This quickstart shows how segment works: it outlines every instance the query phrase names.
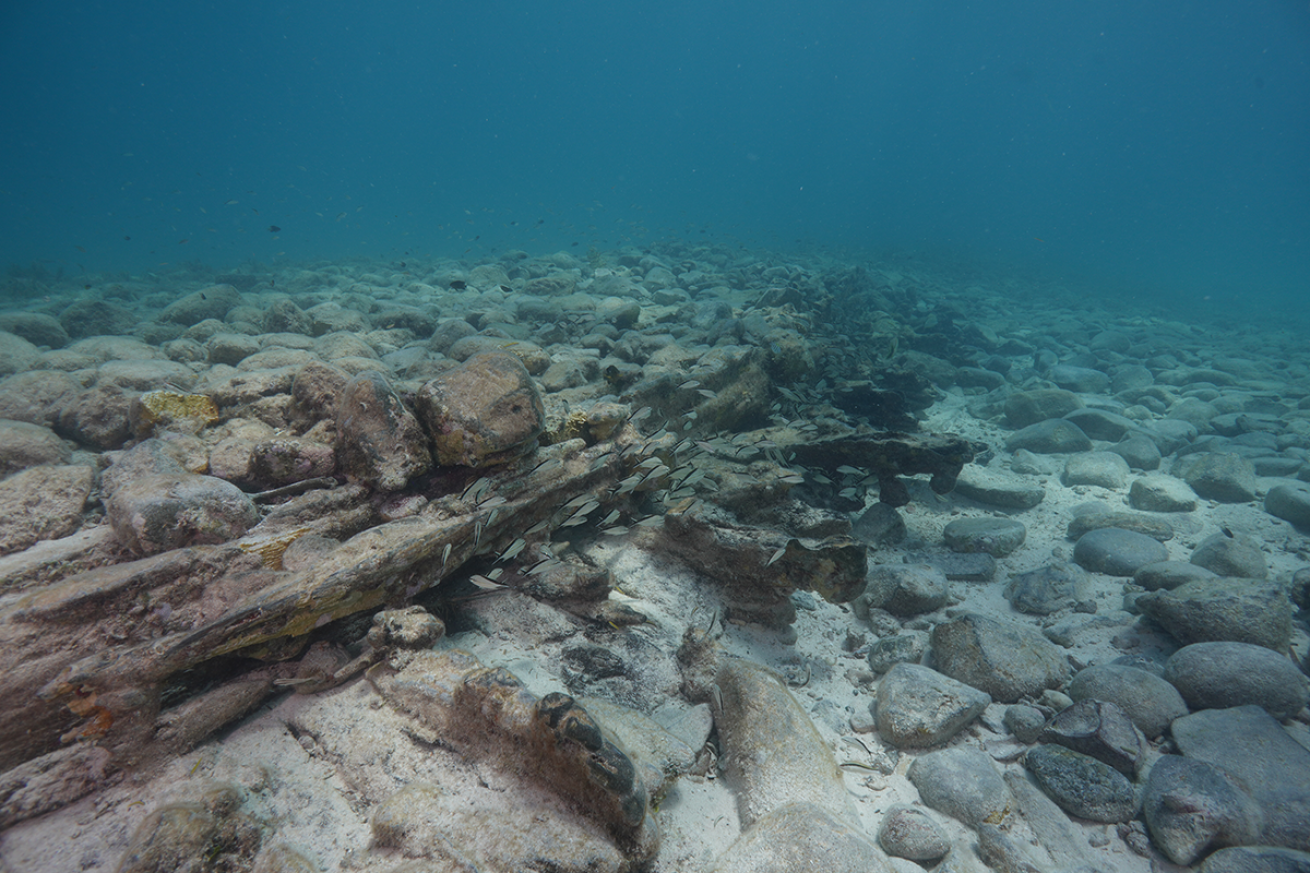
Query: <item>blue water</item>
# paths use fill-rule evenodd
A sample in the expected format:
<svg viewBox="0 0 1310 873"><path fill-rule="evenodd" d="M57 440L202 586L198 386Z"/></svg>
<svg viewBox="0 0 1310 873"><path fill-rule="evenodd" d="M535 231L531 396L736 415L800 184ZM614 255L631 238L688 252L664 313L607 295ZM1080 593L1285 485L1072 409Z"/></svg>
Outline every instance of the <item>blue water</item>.
<svg viewBox="0 0 1310 873"><path fill-rule="evenodd" d="M335 2L331 0L40 3L11 0L0 11L3 123L0 127L0 264L65 271L150 270L161 264L200 262L220 268L324 257L486 256L502 251L644 245L671 235L751 246L874 254L896 249L998 264L1111 293L1149 294L1165 304L1310 307L1310 6L1300 0L1142 0L949 2L704 2Z"/></svg>

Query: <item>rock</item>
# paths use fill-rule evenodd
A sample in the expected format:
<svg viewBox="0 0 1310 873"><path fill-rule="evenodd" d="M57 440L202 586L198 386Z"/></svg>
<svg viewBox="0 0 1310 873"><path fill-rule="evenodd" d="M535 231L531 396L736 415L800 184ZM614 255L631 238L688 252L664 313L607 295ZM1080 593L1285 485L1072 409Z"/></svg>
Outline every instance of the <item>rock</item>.
<svg viewBox="0 0 1310 873"><path fill-rule="evenodd" d="M1080 537L1075 546L1073 556L1075 562L1089 571L1116 576L1132 576L1141 566L1168 560L1168 550L1158 541L1142 533L1111 527L1093 530Z"/></svg>
<svg viewBox="0 0 1310 873"><path fill-rule="evenodd" d="M1289 522L1299 528L1310 530L1310 484L1295 482L1285 482L1272 486L1265 496L1264 509L1269 514Z"/></svg>
<svg viewBox="0 0 1310 873"><path fill-rule="evenodd" d="M1207 857L1197 869L1197 873L1310 873L1310 852L1306 852L1270 846L1246 846L1220 849Z"/></svg>
<svg viewBox="0 0 1310 873"><path fill-rule="evenodd" d="M260 343L256 338L247 335L226 332L216 334L209 339L206 345L206 356L209 363L235 366L260 351Z"/></svg>
<svg viewBox="0 0 1310 873"><path fill-rule="evenodd" d="M1259 804L1264 816L1264 826L1258 840L1264 844L1310 851L1310 751L1298 743L1262 708L1253 705L1221 710L1205 710L1177 719L1171 726L1175 744L1184 757L1210 764L1228 774Z"/></svg>
<svg viewBox="0 0 1310 873"><path fill-rule="evenodd" d="M1051 389L1038 389L1029 391L1017 392L1005 400L1004 413L1008 424L1013 428L1020 429L1039 422L1064 416L1082 407L1083 403L1075 394L1067 390Z"/></svg>
<svg viewBox="0 0 1310 873"><path fill-rule="evenodd" d="M1285 588L1280 584L1263 580L1231 578L1191 581L1172 590L1160 590L1143 595L1135 601L1143 613L1157 622L1182 644L1212 641L1229 641L1253 643L1281 652L1286 650L1290 637L1291 607Z"/></svg>
<svg viewBox="0 0 1310 873"><path fill-rule="evenodd" d="M854 434L822 440L792 439L784 445L780 439L780 450L789 457L794 453L796 464L823 468L833 478L841 478L836 468L844 465L865 469L879 480L879 501L901 507L910 501L908 491L900 476L921 474L930 475L929 486L935 494L947 494L954 488L963 469L981 449L980 445L952 434L891 434L879 436Z"/></svg>
<svg viewBox="0 0 1310 873"><path fill-rule="evenodd" d="M53 428L61 435L87 445L106 450L121 448L131 435L130 412L133 396L117 388L104 386L96 386L65 400Z"/></svg>
<svg viewBox="0 0 1310 873"><path fill-rule="evenodd" d="M907 776L917 789L925 805L974 827L984 823L998 824L1011 812L1013 803L1008 787L988 755L980 749L968 746L956 746L920 755L909 767Z"/></svg>
<svg viewBox="0 0 1310 873"><path fill-rule="evenodd" d="M932 861L943 857L951 848L950 840L941 827L923 810L915 806L897 805L890 808L884 813L877 835L878 842L889 855L914 861Z"/></svg>
<svg viewBox="0 0 1310 873"><path fill-rule="evenodd" d="M1246 705L1260 706L1278 720L1291 718L1301 711L1310 700L1306 678L1287 657L1262 646L1239 642L1202 642L1185 646L1173 654L1165 664L1164 678L1174 686L1192 709L1222 709Z"/></svg>
<svg viewBox="0 0 1310 873"><path fill-rule="evenodd" d="M867 659L871 670L876 674L883 674L896 665L902 663L917 664L922 658L928 647L929 635L927 631L910 630L880 638L870 645Z"/></svg>
<svg viewBox="0 0 1310 873"><path fill-rule="evenodd" d="M610 323L621 330L626 330L636 325L641 315L641 308L639 303L631 298L612 296L603 298L596 303L596 317L602 321Z"/></svg>
<svg viewBox="0 0 1310 873"><path fill-rule="evenodd" d="M967 613L953 620L937 625L932 632L932 650L934 665L940 672L990 694L997 702L1012 703L1026 696L1034 696L1046 689L1061 686L1070 674L1068 663L1061 651L1031 626L1010 622L1003 622L981 614Z"/></svg>
<svg viewBox="0 0 1310 873"><path fill-rule="evenodd" d="M50 427L61 418L64 405L83 391L83 383L70 374L56 371L37 370L23 372L0 380L0 419L20 421L43 426Z"/></svg>
<svg viewBox="0 0 1310 873"><path fill-rule="evenodd" d="M827 873L893 873L886 856L859 828L821 807L806 803L795 803L773 811L743 833L709 869L709 873L792 873L799 870L821 870Z"/></svg>
<svg viewBox="0 0 1310 873"><path fill-rule="evenodd" d="M1002 594L1020 612L1038 615L1046 615L1066 609L1078 609L1084 612L1094 612L1096 608L1093 589L1086 573L1080 566L1066 562L1054 562L1037 569L1013 576Z"/></svg>
<svg viewBox="0 0 1310 873"><path fill-rule="evenodd" d="M1196 509L1198 502L1196 493L1184 482L1171 476L1160 474L1151 474L1135 479L1129 489L1129 504L1135 509L1151 512L1190 512Z"/></svg>
<svg viewBox="0 0 1310 873"><path fill-rule="evenodd" d="M1145 432L1155 443L1163 455L1171 454L1188 445L1197 439L1198 433L1197 427L1189 421L1173 418L1164 418L1152 422Z"/></svg>
<svg viewBox="0 0 1310 873"><path fill-rule="evenodd" d="M1093 394L1102 393L1108 390L1110 386L1110 379L1108 375L1100 371L1089 368L1064 364L1060 364L1051 368L1047 373L1047 377L1061 388L1078 393L1088 393Z"/></svg>
<svg viewBox="0 0 1310 873"><path fill-rule="evenodd" d="M129 419L133 433L139 439L159 435L166 431L182 434L194 435L219 420L219 412L213 400L204 394L190 394L172 391L152 391L132 398L129 410Z"/></svg>
<svg viewBox="0 0 1310 873"><path fill-rule="evenodd" d="M1108 765L1091 757L1061 746L1048 744L1035 747L1025 754L1025 767L1045 793L1069 814L1093 821L1111 823L1129 821L1136 813L1137 801L1132 784L1124 775Z"/></svg>
<svg viewBox="0 0 1310 873"><path fill-rule="evenodd" d="M1164 755L1152 766L1143 793L1143 815L1155 845L1175 864L1192 865L1214 847L1249 844L1258 840L1263 823L1259 807L1221 771L1210 764L1176 755Z"/></svg>
<svg viewBox="0 0 1310 873"><path fill-rule="evenodd" d="M1101 409L1093 408L1083 408L1071 412L1062 417L1078 426L1090 439L1114 442L1122 440L1126 434L1135 429L1136 423L1121 415Z"/></svg>
<svg viewBox="0 0 1310 873"><path fill-rule="evenodd" d="M1003 719L1003 724L1019 742L1027 744L1035 743L1046 725L1047 717L1043 711L1033 706L1022 704L1014 704L1007 707Z"/></svg>
<svg viewBox="0 0 1310 873"><path fill-rule="evenodd" d="M723 749L727 775L737 793L739 812L744 826L749 827L769 815L795 803L814 806L843 821L854 823L857 819L841 773L829 747L779 675L765 667L743 659L721 657L715 675L719 692L710 700Z"/></svg>
<svg viewBox="0 0 1310 873"><path fill-rule="evenodd" d="M292 437L284 437L260 441L250 449L248 469L246 475L250 483L261 489L272 489L307 480L331 476L336 468L336 456L331 446L311 440Z"/></svg>
<svg viewBox="0 0 1310 873"><path fill-rule="evenodd" d="M287 410L287 420L303 432L308 430L320 421L336 421L340 399L351 377L339 368L316 361L303 365L296 371L290 387L291 401Z"/></svg>
<svg viewBox="0 0 1310 873"><path fill-rule="evenodd" d="M31 312L0 312L0 331L15 335L37 346L44 346L54 349L62 348L70 342L69 336L57 319L47 314Z"/></svg>
<svg viewBox="0 0 1310 873"><path fill-rule="evenodd" d="M1192 581L1207 580L1218 578L1212 571L1189 562L1171 561L1163 561L1142 566L1133 576L1133 583L1149 591L1164 589L1171 590Z"/></svg>
<svg viewBox="0 0 1310 873"><path fill-rule="evenodd" d="M928 564L877 565L868 574L866 587L862 596L867 608L879 608L899 617L913 616L941 608L946 602L949 592L947 580L942 571Z"/></svg>
<svg viewBox="0 0 1310 873"><path fill-rule="evenodd" d="M68 335L74 340L87 337L104 336L116 336L130 334L140 321L136 313L117 305L97 300L79 300L63 310L58 316L60 324Z"/></svg>
<svg viewBox="0 0 1310 873"><path fill-rule="evenodd" d="M1084 452L1092 450L1092 444L1089 438L1073 423L1063 419L1050 419L1026 427L1010 435L1006 442L1006 449L1012 452L1021 449L1026 449L1037 454L1049 454Z"/></svg>
<svg viewBox="0 0 1310 873"><path fill-rule="evenodd" d="M1118 664L1092 665L1079 671L1068 684L1066 691L1075 701L1092 700L1112 702L1121 707L1139 730L1152 741L1162 735L1174 719L1188 714L1187 706L1175 688L1161 677L1138 667Z"/></svg>
<svg viewBox="0 0 1310 873"><path fill-rule="evenodd" d="M1114 490L1120 489L1126 484L1130 471L1128 463L1118 454L1107 451L1085 452L1073 455L1067 459L1061 481L1067 486L1089 485Z"/></svg>
<svg viewBox="0 0 1310 873"><path fill-rule="evenodd" d="M1041 503L1045 496L1044 488L1023 479L1009 476L976 466L965 467L956 483L955 490L958 494L987 505L1013 509L1024 509L1031 508Z"/></svg>
<svg viewBox="0 0 1310 873"><path fill-rule="evenodd" d="M158 317L159 322L192 326L206 319L223 320L231 309L241 303L241 294L232 285L214 285L188 295L167 306Z"/></svg>
<svg viewBox="0 0 1310 873"><path fill-rule="evenodd" d="M1152 516L1134 512L1117 511L1096 505L1075 507L1074 517L1070 522L1065 533L1070 539L1077 540L1090 531L1105 528L1117 528L1143 534L1163 543L1174 537L1174 527L1166 521Z"/></svg>
<svg viewBox="0 0 1310 873"><path fill-rule="evenodd" d="M250 498L233 485L217 478L192 473L183 466L177 449L157 439L148 439L124 454L103 475L106 514L120 542L138 554L147 555L196 544L225 542L242 534L259 520L259 511Z"/></svg>
<svg viewBox="0 0 1310 873"><path fill-rule="evenodd" d="M661 544L675 557L724 586L731 617L781 628L795 620L795 608L788 595L794 590L815 590L829 601L843 603L855 599L866 586L867 554L865 546L840 535L817 540L794 537L766 528L747 527L719 512L685 512L665 514Z"/></svg>
<svg viewBox="0 0 1310 873"><path fill-rule="evenodd" d="M905 522L895 507L879 502L871 506L858 516L852 524L851 535L862 542L872 545L891 545L903 541L908 533Z"/></svg>
<svg viewBox="0 0 1310 873"><path fill-rule="evenodd" d="M984 552L995 557L1003 557L1012 553L1023 543L1026 537L1026 527L1019 521L1006 518L985 517L960 519L948 523L942 533L947 546L957 552Z"/></svg>
<svg viewBox="0 0 1310 873"><path fill-rule="evenodd" d="M1040 736L1041 741L1057 744L1097 759L1131 778L1135 777L1144 760L1146 741L1141 731L1134 725L1127 712L1116 703L1091 699L1083 699L1062 710L1052 717Z"/></svg>
<svg viewBox="0 0 1310 873"><path fill-rule="evenodd" d="M427 472L432 464L426 437L413 413L408 409L381 372L366 371L349 380L342 394L336 420L336 458L341 470L352 479L384 491L395 491L404 488L408 481Z"/></svg>
<svg viewBox="0 0 1310 873"><path fill-rule="evenodd" d="M1153 440L1143 434L1135 433L1123 440L1109 447L1108 450L1123 457L1132 469L1149 471L1158 469L1162 459L1160 449ZM1135 507L1143 510L1147 507Z"/></svg>
<svg viewBox="0 0 1310 873"><path fill-rule="evenodd" d="M85 506L95 482L95 471L90 466L69 465L65 466L34 466L0 481L0 556L26 549L39 541L57 539L73 533L81 526Z"/></svg>
<svg viewBox="0 0 1310 873"><path fill-rule="evenodd" d="M70 458L71 450L68 444L47 427L20 421L0 419L0 478L30 467L64 463Z"/></svg>
<svg viewBox="0 0 1310 873"><path fill-rule="evenodd" d="M1247 536L1231 536L1220 532L1207 538L1193 552L1190 558L1191 563L1209 570L1218 576L1263 579L1267 577L1267 566L1263 552L1258 544Z"/></svg>
<svg viewBox="0 0 1310 873"><path fill-rule="evenodd" d="M532 450L544 428L545 412L540 394L523 364L513 355L503 352L472 355L460 366L425 384L420 390L416 399L420 419L432 440L436 464L480 467L503 463Z"/></svg>
<svg viewBox="0 0 1310 873"><path fill-rule="evenodd" d="M1241 455L1230 453L1205 453L1181 458L1176 466L1175 471L1200 497L1224 503L1246 503L1254 500L1257 488L1255 469L1251 461Z"/></svg>
<svg viewBox="0 0 1310 873"><path fill-rule="evenodd" d="M926 667L907 663L900 663L892 667L878 684L876 719L878 733L884 740L897 748L924 748L946 742L980 714L991 702L990 696Z"/></svg>

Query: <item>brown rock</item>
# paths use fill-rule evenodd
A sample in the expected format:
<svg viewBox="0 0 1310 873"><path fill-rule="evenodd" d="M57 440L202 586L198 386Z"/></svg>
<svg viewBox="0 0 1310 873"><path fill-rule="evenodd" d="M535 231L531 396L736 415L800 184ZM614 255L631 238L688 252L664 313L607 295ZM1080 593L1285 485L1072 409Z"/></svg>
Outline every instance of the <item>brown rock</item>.
<svg viewBox="0 0 1310 873"><path fill-rule="evenodd" d="M418 422L382 374L377 371L366 371L353 378L345 387L337 413L337 458L342 471L355 480L383 490L393 491L403 488L409 479L427 472L432 463L425 436Z"/></svg>
<svg viewBox="0 0 1310 873"><path fill-rule="evenodd" d="M82 512L94 482L94 471L90 466L35 466L0 482L0 554L6 554L24 549L41 540L54 539L73 533L81 524Z"/></svg>
<svg viewBox="0 0 1310 873"><path fill-rule="evenodd" d="M540 393L523 364L513 355L503 352L490 352L472 356L462 365L425 384L420 390L416 400L419 414L432 440L436 464L481 467L505 462L530 451L544 428L545 412Z"/></svg>

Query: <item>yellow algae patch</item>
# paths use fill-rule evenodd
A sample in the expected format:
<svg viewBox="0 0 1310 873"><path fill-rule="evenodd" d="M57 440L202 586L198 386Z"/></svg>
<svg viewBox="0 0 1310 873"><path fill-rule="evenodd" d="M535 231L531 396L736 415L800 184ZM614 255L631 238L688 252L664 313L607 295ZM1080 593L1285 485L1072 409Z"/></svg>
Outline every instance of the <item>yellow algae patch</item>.
<svg viewBox="0 0 1310 873"><path fill-rule="evenodd" d="M134 400L131 406L130 415L133 431L138 438L144 438L164 429L191 434L197 433L206 426L219 420L218 409L213 400L206 395L161 390L144 393Z"/></svg>

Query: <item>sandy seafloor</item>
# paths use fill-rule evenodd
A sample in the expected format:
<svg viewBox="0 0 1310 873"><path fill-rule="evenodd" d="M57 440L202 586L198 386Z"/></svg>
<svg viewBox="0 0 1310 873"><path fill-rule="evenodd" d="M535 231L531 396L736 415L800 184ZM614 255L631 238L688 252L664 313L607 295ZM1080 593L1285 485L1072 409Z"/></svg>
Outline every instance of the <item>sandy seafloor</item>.
<svg viewBox="0 0 1310 873"><path fill-rule="evenodd" d="M222 735L154 771L136 774L56 812L23 822L0 836L0 868L9 873L113 871L135 826L163 799L184 795L189 780L208 778L237 783L267 819L277 821L277 839L297 848L322 869L392 869L405 859L370 847L369 812L331 761L287 730L287 719L311 706L367 706L367 683L359 679L318 695L279 694ZM1079 666L1107 662L1127 654L1160 659L1177 647L1165 634L1122 609L1127 580L1094 573L1097 615L1023 616L1001 596L1007 577L1071 556L1073 544L1064 533L1076 507L1092 502L1125 509L1127 490L1061 484L1062 456L1040 456L1045 473L1021 476L1045 489L1045 499L1035 508L1015 512L984 506L956 494L934 495L922 479L911 483L912 502L900 511L909 531L904 542L869 549L872 563L899 563L908 555L942 553L942 528L954 519L993 515L1013 517L1027 526L1026 542L1000 561L992 582L951 582L951 604L933 620L968 609L1042 626L1067 619L1088 623L1065 653ZM1285 384L1292 405L1310 389L1310 366L1288 354L1301 347L1292 333L1276 325L1227 332L1212 324L1187 324L1187 312L1144 311L1121 299L1098 303L1021 279L955 276L927 265L895 264L898 281L918 281L921 309L946 301L1002 338L1018 336L1038 347L1053 337L1067 354L1096 331L1111 329L1157 337L1163 352L1172 340L1186 338L1188 355L1223 370L1223 359L1240 360L1264 380ZM868 834L876 834L881 815L890 806L919 799L904 773L918 751L894 752L876 742L876 733L855 733L851 720L866 722L877 684L858 643L875 637L848 606L803 594L794 627L795 643L773 629L728 624L723 642L730 651L799 678L792 687L839 762L887 766L848 738L859 737L877 755L891 756L890 772L848 765L844 776ZM611 570L619 590L611 594L648 616L649 622L632 631L669 652L676 648L684 630L716 606L718 587L650 547L656 538L636 529L627 537L599 537L585 547L588 557ZM691 873L708 867L742 833L733 792L713 770L708 777L684 776L658 807L661 847L651 871ZM1308 564L1310 537L1252 504L1221 504L1202 500L1195 511L1169 516L1177 535L1166 544L1172 560L1184 560L1202 539L1224 528L1260 542L1273 578L1286 578ZM555 648L537 649L509 636L455 631L438 645L466 648L486 664L509 668L536 695L565 690ZM1010 431L1000 420L975 415L982 392L947 386L920 419L923 432L959 434L995 449L988 468L1006 472L1012 459L1003 446ZM1127 873L1179 869L1153 850L1147 858L1128 848L1115 825L1077 823L1097 863ZM1001 766L1014 769L1023 746L1008 737L1000 722L1005 707L997 703L950 742L980 746ZM935 816L966 853L976 837L944 815ZM1302 623L1293 632L1294 657L1305 658L1307 637ZM204 286L203 276L191 276L177 290L178 296ZM661 709L666 721L689 704L672 699ZM287 286L300 271L285 268L270 273ZM1089 405L1117 406L1109 393L1087 398ZM375 265L345 265L346 272L377 274ZM905 621L906 626L929 628L922 617ZM1291 724L1292 733L1305 736L1305 724ZM1278 480L1260 479L1262 491Z"/></svg>

